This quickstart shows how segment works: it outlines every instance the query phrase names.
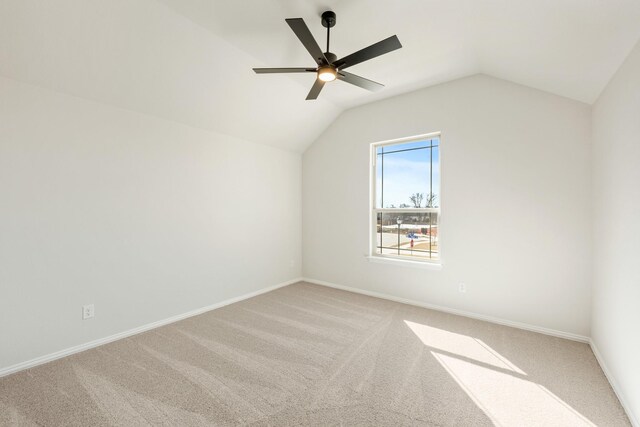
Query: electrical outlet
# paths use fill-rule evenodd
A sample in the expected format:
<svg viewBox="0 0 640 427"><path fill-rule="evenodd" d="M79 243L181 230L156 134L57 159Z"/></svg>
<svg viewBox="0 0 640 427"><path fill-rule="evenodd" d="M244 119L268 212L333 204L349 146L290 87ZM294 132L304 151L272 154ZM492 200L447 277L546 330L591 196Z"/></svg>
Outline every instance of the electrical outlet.
<svg viewBox="0 0 640 427"><path fill-rule="evenodd" d="M459 286L459 292L462 293L466 293L466 284L464 283L460 283Z"/></svg>
<svg viewBox="0 0 640 427"><path fill-rule="evenodd" d="M94 317L95 311L94 304L91 304L83 306L82 311L83 309L82 314L83 320L89 319Z"/></svg>

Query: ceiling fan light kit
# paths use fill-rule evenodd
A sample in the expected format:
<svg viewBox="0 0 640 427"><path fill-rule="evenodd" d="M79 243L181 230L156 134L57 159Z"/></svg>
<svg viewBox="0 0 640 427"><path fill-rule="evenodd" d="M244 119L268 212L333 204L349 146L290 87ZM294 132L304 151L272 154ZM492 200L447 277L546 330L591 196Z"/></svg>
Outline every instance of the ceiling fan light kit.
<svg viewBox="0 0 640 427"><path fill-rule="evenodd" d="M371 91L376 91L382 89L384 85L344 71L345 68L349 67L385 54L402 47L396 35L390 37L372 45L340 59L330 51L330 30L336 23L336 14L332 11L326 11L321 16L321 24L327 28L327 44L326 53L322 51L302 18L291 18L285 20L316 62L317 66L313 68L253 68L254 72L258 74L283 73L302 73L311 72L316 73L316 79L306 99L313 100L317 98L325 83L333 81L337 79Z"/></svg>
<svg viewBox="0 0 640 427"><path fill-rule="evenodd" d="M329 82L335 80L337 76L337 72L335 68L331 66L323 66L318 68L318 79L319 79L325 82Z"/></svg>

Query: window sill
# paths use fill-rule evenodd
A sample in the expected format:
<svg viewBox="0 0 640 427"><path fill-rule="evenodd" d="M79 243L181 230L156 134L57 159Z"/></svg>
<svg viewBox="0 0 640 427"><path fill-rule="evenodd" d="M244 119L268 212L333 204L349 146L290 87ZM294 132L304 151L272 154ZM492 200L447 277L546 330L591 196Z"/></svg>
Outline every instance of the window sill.
<svg viewBox="0 0 640 427"><path fill-rule="evenodd" d="M422 261L415 261L395 258L379 256L368 255L366 257L369 262L374 263L386 264L406 267L433 270L437 271L442 270L442 264L438 263Z"/></svg>

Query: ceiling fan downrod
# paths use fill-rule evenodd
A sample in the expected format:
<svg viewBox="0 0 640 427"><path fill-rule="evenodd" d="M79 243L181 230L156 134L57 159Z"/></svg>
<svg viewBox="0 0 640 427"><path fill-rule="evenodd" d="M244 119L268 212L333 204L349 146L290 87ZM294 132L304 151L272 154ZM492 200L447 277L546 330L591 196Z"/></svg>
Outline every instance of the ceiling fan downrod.
<svg viewBox="0 0 640 427"><path fill-rule="evenodd" d="M323 26L327 28L327 42L326 53L330 53L330 30L336 23L336 14L332 11L324 11L321 16L321 22Z"/></svg>

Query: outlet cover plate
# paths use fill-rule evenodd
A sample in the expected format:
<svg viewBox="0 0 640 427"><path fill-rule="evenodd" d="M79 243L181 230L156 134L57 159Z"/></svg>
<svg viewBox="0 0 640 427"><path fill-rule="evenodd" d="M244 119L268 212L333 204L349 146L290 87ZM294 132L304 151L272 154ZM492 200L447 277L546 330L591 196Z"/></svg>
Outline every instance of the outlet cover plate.
<svg viewBox="0 0 640 427"><path fill-rule="evenodd" d="M94 317L95 313L95 311L94 304L90 304L88 305L84 305L83 307L82 316L83 320L86 320Z"/></svg>

